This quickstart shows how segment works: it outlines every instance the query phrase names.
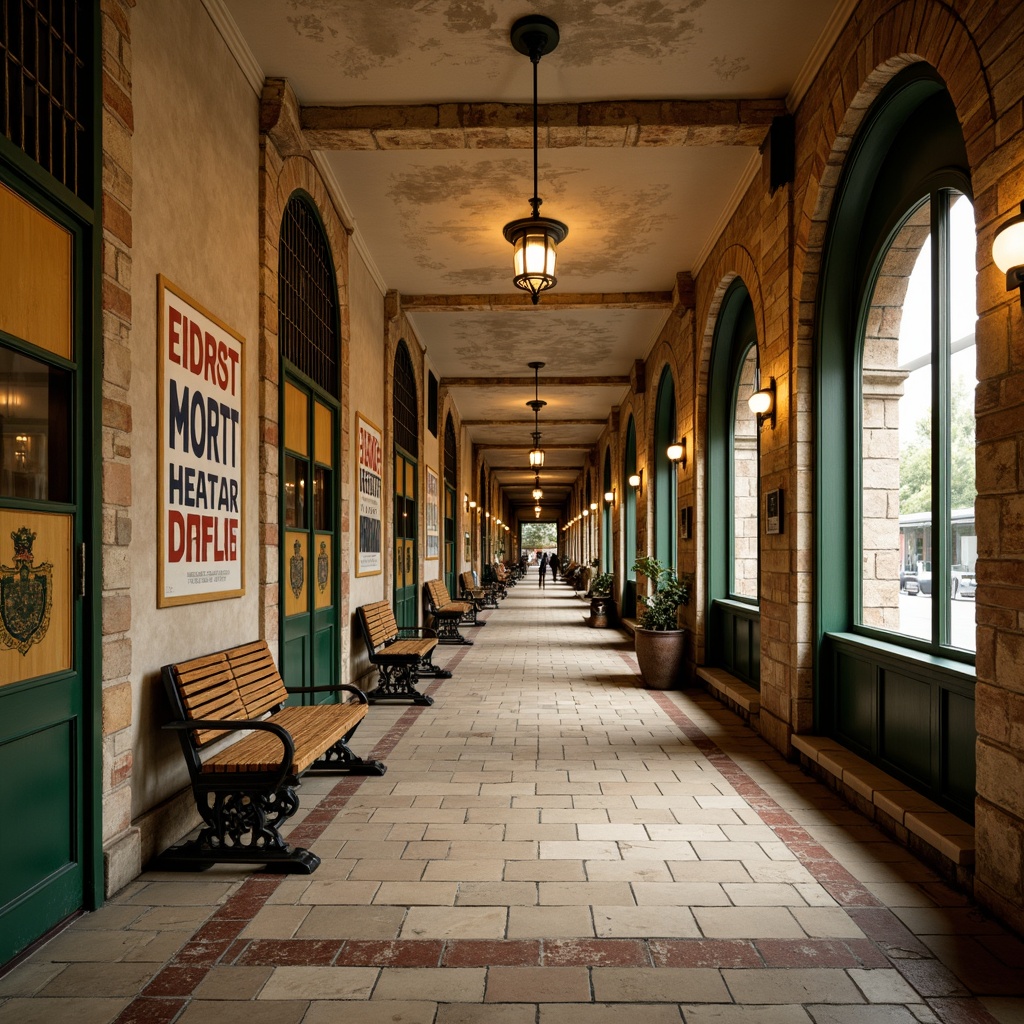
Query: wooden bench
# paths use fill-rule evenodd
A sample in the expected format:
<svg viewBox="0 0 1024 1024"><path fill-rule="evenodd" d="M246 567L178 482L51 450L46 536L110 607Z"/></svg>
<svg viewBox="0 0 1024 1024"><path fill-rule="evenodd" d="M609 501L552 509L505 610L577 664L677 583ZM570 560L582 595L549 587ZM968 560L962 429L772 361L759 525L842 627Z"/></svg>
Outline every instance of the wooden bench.
<svg viewBox="0 0 1024 1024"><path fill-rule="evenodd" d="M195 801L205 824L196 838L172 847L154 859L154 868L169 870L203 870L218 862L264 863L273 872L311 873L321 861L313 852L288 845L279 830L300 806L295 791L303 774L384 774L386 767L379 761L361 759L347 745L368 709L367 698L358 688L345 684L289 690L282 681L265 640L164 667L161 676L176 719L163 727L177 731L190 775ZM353 693L355 702L285 707L291 693ZM245 733L233 742L206 754L205 749L234 733Z"/></svg>
<svg viewBox="0 0 1024 1024"><path fill-rule="evenodd" d="M487 587L480 586L473 571L461 572L459 579L462 599L476 603L478 611L489 607L495 609L498 605L497 589L494 585Z"/></svg>
<svg viewBox="0 0 1024 1024"><path fill-rule="evenodd" d="M433 698L420 692L416 687L419 676L428 674L438 678L451 678L451 672L433 665L432 657L439 640L434 630L417 627L399 627L389 601L380 601L358 607L357 616L371 661L379 670L377 687L366 695L371 703L404 701L411 700L414 704L428 706L433 704Z"/></svg>
<svg viewBox="0 0 1024 1024"><path fill-rule="evenodd" d="M508 578L507 574L503 572L499 573L497 566L494 564L484 564L482 571L482 581L485 586L492 586L496 587L498 596L503 599L507 596Z"/></svg>
<svg viewBox="0 0 1024 1024"><path fill-rule="evenodd" d="M424 584L424 595L428 613L433 618L439 643L472 645L472 641L463 636L459 629L460 622L466 621L476 626L482 626L487 624L478 619L476 606L471 603L452 600L442 579L434 579Z"/></svg>

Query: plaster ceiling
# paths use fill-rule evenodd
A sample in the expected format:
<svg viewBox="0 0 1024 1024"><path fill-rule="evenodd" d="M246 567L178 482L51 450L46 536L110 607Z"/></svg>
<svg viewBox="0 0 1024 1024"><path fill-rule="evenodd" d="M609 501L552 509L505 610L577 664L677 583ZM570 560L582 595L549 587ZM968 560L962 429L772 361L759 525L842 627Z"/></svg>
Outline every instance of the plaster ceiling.
<svg viewBox="0 0 1024 1024"><path fill-rule="evenodd" d="M826 33L833 32L850 0L434 0L221 0L264 76L287 79L299 100L304 139L334 177L362 249L386 288L397 291L435 372L450 391L468 430L510 498L531 505L532 474L525 463L533 425L531 360L542 360L540 425L548 458L542 477L563 495L626 389L633 362L647 355L670 311L677 274L695 270L753 167L768 125ZM511 248L501 235L505 222L528 215L532 188L531 63L508 42L512 21L534 11L558 22L561 42L538 66L542 116L539 186L543 213L568 223L569 235L559 248L558 285L535 307L518 304L511 280ZM500 381L521 376L521 388ZM631 101L655 101L642 110Z"/></svg>

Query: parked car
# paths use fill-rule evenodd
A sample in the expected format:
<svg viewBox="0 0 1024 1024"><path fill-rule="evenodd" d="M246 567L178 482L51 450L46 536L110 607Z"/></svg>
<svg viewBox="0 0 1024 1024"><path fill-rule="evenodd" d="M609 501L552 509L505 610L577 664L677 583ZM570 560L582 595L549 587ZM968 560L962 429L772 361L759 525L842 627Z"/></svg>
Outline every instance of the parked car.
<svg viewBox="0 0 1024 1024"><path fill-rule="evenodd" d="M905 574L905 590L908 595L915 596L919 593L930 596L932 592L932 575L930 562L918 562L916 569Z"/></svg>
<svg viewBox="0 0 1024 1024"><path fill-rule="evenodd" d="M965 566L964 571L959 574L959 578L958 585L953 592L954 599L958 597L965 598L974 598L976 595L976 579L974 571L967 571Z"/></svg>

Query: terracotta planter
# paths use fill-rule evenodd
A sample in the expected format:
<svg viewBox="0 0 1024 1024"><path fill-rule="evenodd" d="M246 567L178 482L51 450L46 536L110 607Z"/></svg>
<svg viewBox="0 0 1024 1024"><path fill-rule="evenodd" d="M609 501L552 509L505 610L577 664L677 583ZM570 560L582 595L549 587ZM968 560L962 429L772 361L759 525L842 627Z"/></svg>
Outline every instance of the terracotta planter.
<svg viewBox="0 0 1024 1024"><path fill-rule="evenodd" d="M635 649L641 673L645 686L652 689L666 690L676 688L682 682L687 630L683 629L671 630L649 630L637 627L635 631Z"/></svg>

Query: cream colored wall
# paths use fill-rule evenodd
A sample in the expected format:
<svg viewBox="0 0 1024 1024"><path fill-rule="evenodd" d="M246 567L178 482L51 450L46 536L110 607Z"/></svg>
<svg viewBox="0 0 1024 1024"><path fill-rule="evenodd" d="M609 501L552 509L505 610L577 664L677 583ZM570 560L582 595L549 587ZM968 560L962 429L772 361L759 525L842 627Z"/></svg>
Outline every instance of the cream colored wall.
<svg viewBox="0 0 1024 1024"><path fill-rule="evenodd" d="M177 738L158 729L167 715L158 673L161 665L258 638L258 376L258 101L201 4L193 0L140 0L132 15L134 134L132 149L133 162L132 373L130 394L133 413L133 533L130 548L133 594L133 817L151 808L188 782ZM157 342L156 277L159 272L245 338L244 477L244 563L246 594L240 598L157 609Z"/></svg>
<svg viewBox="0 0 1024 1024"><path fill-rule="evenodd" d="M357 412L384 430L384 344L385 334L383 293L366 266L355 246L350 246L350 360L349 402L351 437L356 438L355 424ZM356 456L354 452L345 453L345 465L351 468L344 481L344 494L351 512L352 524L345 541L349 546L348 563L351 569L350 609L353 615L358 606L390 596L384 593L385 577L384 573L355 578L356 554L355 546L358 537L357 508L354 477ZM368 667L362 642L357 640L352 649L353 664L350 680L355 681ZM384 561L389 557L391 534L389 523L385 521L383 527Z"/></svg>

